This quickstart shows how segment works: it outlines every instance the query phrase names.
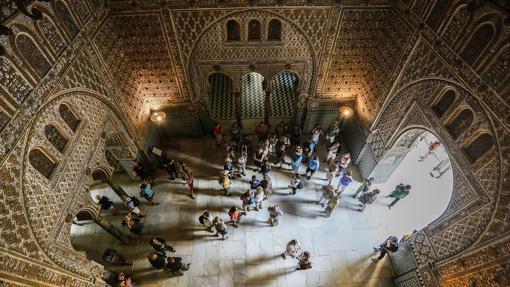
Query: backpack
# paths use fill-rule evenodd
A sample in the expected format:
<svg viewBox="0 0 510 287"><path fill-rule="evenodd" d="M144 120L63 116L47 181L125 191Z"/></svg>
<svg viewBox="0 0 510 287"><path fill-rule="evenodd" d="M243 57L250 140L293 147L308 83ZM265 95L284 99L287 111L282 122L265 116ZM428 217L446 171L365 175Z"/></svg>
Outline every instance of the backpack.
<svg viewBox="0 0 510 287"><path fill-rule="evenodd" d="M139 195L139 196L143 198L145 196L145 192L144 188L140 188Z"/></svg>
<svg viewBox="0 0 510 287"><path fill-rule="evenodd" d="M198 219L201 224L204 224L204 215L203 214L198 218L200 219Z"/></svg>
<svg viewBox="0 0 510 287"><path fill-rule="evenodd" d="M298 189L303 189L304 187L304 185L303 180L299 180L301 181L298 183Z"/></svg>
<svg viewBox="0 0 510 287"><path fill-rule="evenodd" d="M131 201L135 207L138 207L140 204L140 202L136 196L132 196L130 197Z"/></svg>

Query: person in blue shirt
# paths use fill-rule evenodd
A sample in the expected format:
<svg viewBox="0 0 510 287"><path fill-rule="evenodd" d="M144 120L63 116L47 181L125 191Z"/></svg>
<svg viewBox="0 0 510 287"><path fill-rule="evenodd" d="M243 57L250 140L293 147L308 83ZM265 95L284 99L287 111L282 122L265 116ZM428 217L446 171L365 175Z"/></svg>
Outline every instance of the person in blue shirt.
<svg viewBox="0 0 510 287"><path fill-rule="evenodd" d="M256 177L254 174L249 182L251 191L252 190L256 190L260 185L260 182Z"/></svg>
<svg viewBox="0 0 510 287"><path fill-rule="evenodd" d="M152 188L150 183L146 180L140 186L140 195L146 199L151 205L159 205L159 202L155 200L154 196L154 192Z"/></svg>
<svg viewBox="0 0 510 287"><path fill-rule="evenodd" d="M301 146L299 145L298 144L295 148L294 153L292 159L292 171L296 173L299 171L299 168L303 160L303 151Z"/></svg>
<svg viewBox="0 0 510 287"><path fill-rule="evenodd" d="M339 181L338 180L337 190L341 190L338 192L341 194L352 182L353 181L352 176L352 172L349 170L347 170L347 171L343 173Z"/></svg>
<svg viewBox="0 0 510 287"><path fill-rule="evenodd" d="M311 178L318 169L320 164L320 162L318 156L314 155L313 157L312 155L309 161L308 166L306 170L306 176L307 180L310 180Z"/></svg>

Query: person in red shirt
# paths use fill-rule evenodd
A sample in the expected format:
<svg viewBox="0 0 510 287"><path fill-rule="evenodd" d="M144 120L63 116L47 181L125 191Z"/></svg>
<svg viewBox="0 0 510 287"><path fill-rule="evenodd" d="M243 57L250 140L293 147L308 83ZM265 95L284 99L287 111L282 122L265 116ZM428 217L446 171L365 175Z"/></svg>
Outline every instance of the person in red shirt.
<svg viewBox="0 0 510 287"><path fill-rule="evenodd" d="M246 214L236 207L232 207L229 211L228 213L230 218L230 221L227 223L232 223L232 225L236 228L239 226L237 225L245 214Z"/></svg>
<svg viewBox="0 0 510 287"><path fill-rule="evenodd" d="M223 130L221 126L217 121L214 125L213 132L216 139L216 143L218 147L220 147L224 144L223 135Z"/></svg>

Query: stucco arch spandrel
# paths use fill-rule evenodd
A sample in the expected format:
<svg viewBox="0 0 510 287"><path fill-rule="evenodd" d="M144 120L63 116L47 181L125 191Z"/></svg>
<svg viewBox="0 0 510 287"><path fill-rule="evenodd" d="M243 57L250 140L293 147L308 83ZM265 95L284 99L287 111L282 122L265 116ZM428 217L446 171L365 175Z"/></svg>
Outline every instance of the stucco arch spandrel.
<svg viewBox="0 0 510 287"><path fill-rule="evenodd" d="M498 133L501 129L494 125L491 115L472 92L455 81L435 78L424 78L408 84L393 94L387 102L374 125L373 130L381 134L382 141L388 143L394 141L401 134L410 128L417 127L423 127L434 132L446 148L451 160L454 177L454 184L452 198L448 207L441 216L414 236L414 245L417 256L422 263L445 260L474 246L485 232L494 216L500 192L503 177L501 168L502 150ZM433 112L430 105L437 94L446 86L454 87L459 93L460 102L467 102L477 115L475 129L482 127L490 133L496 143L493 156L487 158L488 164L481 166L469 163L464 155L460 141L453 141L441 122ZM384 144L380 147L385 153L389 145ZM488 173L493 175L488 178L483 175Z"/></svg>
<svg viewBox="0 0 510 287"><path fill-rule="evenodd" d="M22 180L23 205L29 223L29 227L37 243L45 254L56 264L66 269L85 277L89 276L89 270L95 263L88 260L80 253L75 251L68 241L70 221L78 207L91 206L90 194L83 192L83 175L87 168L107 161L102 159L97 160L95 157L101 149L98 145L101 140L102 127L107 118L111 117L112 111L104 101L98 96L85 91L68 91L54 96L40 108L33 118L30 126L25 133L32 136L25 142L21 176ZM48 118L47 114L56 115L50 111L64 101L80 109L83 123L77 131L66 158L62 158L54 175L49 180L42 176L28 163L27 156L36 143L40 145L39 137L34 130L44 125ZM104 159L104 152L99 153ZM118 118L113 121L120 121Z"/></svg>

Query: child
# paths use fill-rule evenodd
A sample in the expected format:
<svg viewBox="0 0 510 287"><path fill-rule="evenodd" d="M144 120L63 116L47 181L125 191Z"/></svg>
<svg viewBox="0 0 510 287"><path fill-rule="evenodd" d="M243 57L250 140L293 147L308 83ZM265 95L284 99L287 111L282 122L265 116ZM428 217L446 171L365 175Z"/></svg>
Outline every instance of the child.
<svg viewBox="0 0 510 287"><path fill-rule="evenodd" d="M268 221L271 226L275 226L278 225L279 221L278 222L278 217L283 215L283 211L280 208L278 204L277 204L272 207L269 207L268 209L269 213L269 217Z"/></svg>
<svg viewBox="0 0 510 287"><path fill-rule="evenodd" d="M238 225L236 224L240 223L241 220L244 215L247 215L236 207L232 207L229 211L228 213L230 218L230 221L226 223L232 223L232 225L236 228L238 228Z"/></svg>
<svg viewBox="0 0 510 287"><path fill-rule="evenodd" d="M221 218L217 217L215 217L213 221L214 226L216 230L217 231L216 236L220 236L218 235L221 234L223 240L229 239L228 238L228 228Z"/></svg>

